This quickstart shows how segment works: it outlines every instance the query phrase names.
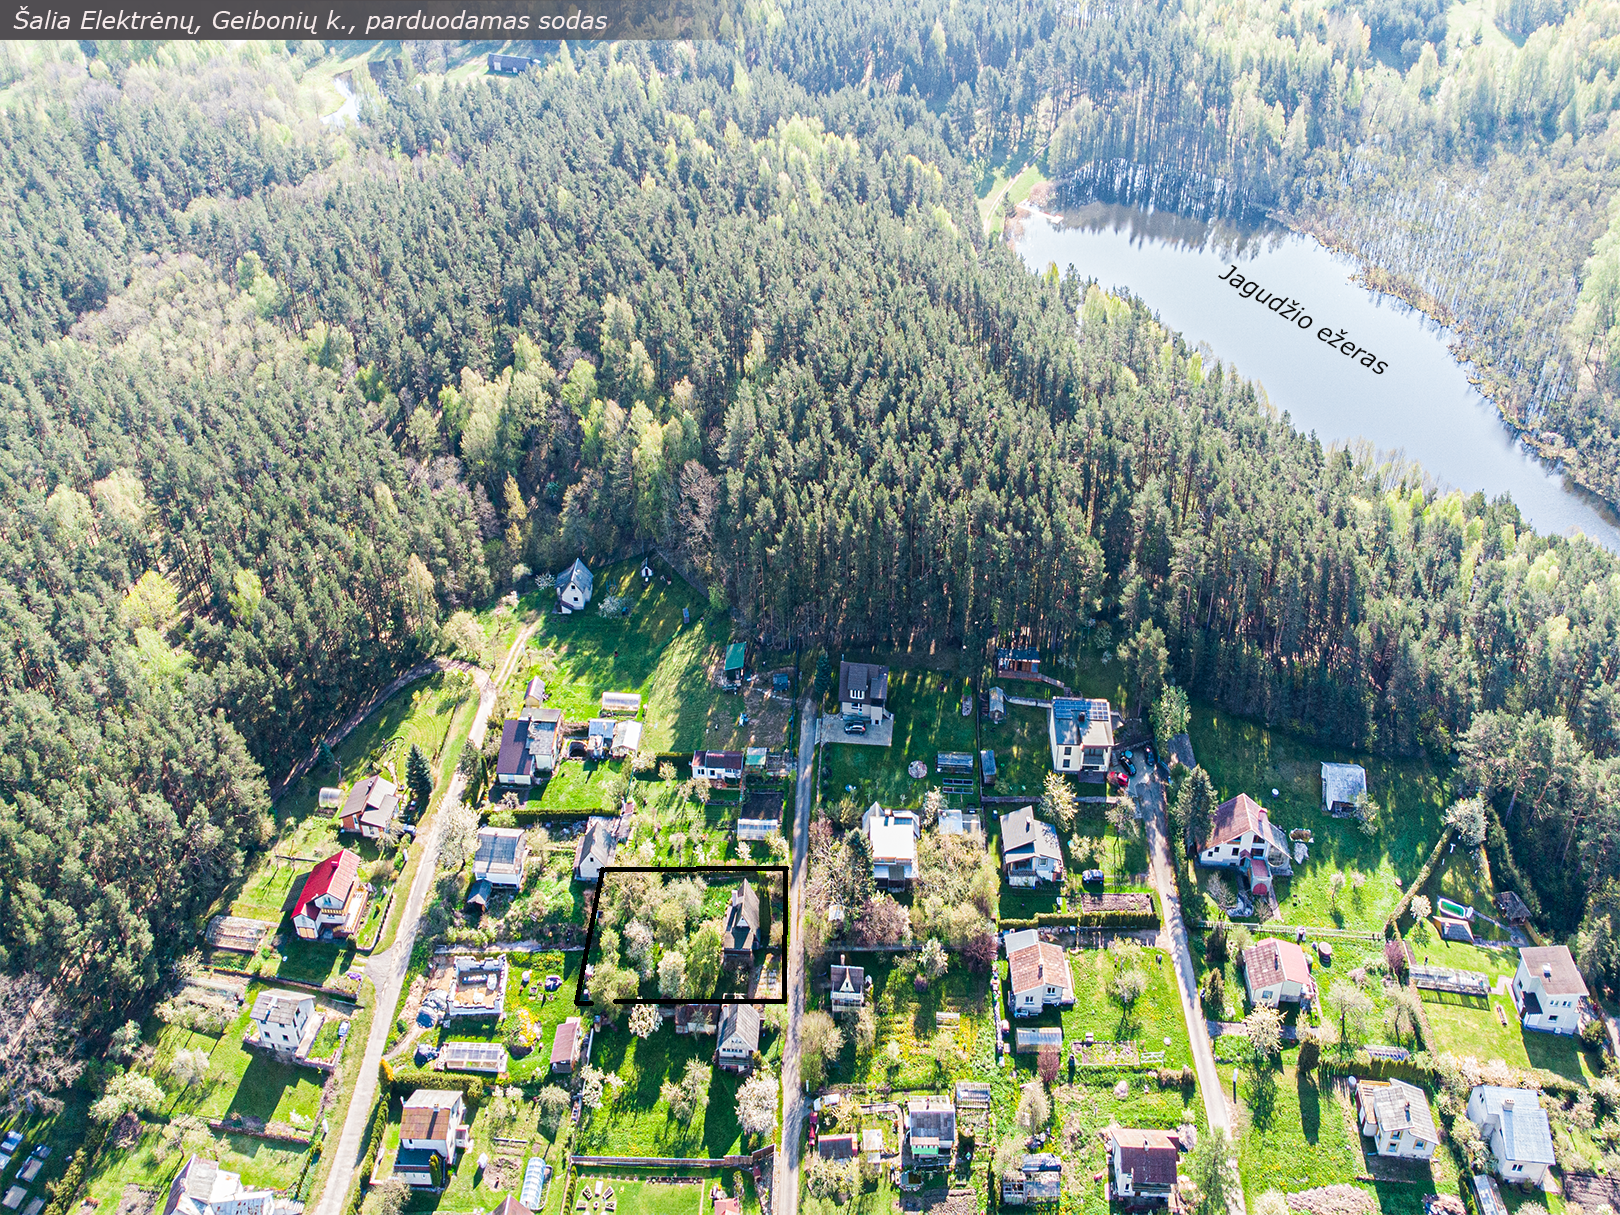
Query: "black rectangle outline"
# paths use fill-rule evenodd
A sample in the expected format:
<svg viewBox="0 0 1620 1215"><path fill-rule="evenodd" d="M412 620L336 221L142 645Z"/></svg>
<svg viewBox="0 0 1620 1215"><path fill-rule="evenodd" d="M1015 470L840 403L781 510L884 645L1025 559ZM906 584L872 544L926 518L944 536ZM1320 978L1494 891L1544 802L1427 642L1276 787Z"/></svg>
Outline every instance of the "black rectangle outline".
<svg viewBox="0 0 1620 1215"><path fill-rule="evenodd" d="M788 1005L787 980L789 949L791 945L790 867L786 865L770 866L604 866L600 868L576 987L575 1004L577 1008L595 1008L595 1003L586 996L586 969L590 949L595 937L603 881L612 873L698 874L702 873L743 874L777 874L781 875L783 898L782 996L776 999L760 1000L744 1000L639 998L616 1001L617 1006L651 1005L661 1007L678 1007L690 1004L717 1004Z"/></svg>

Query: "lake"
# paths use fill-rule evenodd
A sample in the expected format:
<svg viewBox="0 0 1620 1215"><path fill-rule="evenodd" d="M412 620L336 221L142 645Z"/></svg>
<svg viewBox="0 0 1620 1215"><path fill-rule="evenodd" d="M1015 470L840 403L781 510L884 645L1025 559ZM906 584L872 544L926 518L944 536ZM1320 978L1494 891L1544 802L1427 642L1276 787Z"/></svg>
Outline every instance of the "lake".
<svg viewBox="0 0 1620 1215"><path fill-rule="evenodd" d="M1017 251L1034 270L1053 263L1109 288L1128 289L1188 340L1262 385L1270 401L1302 431L1315 433L1325 443L1349 444L1364 438L1378 451L1401 451L1445 486L1494 497L1506 491L1538 531L1566 535L1579 531L1613 551L1620 551L1620 522L1607 507L1524 449L1449 351L1447 331L1395 297L1368 291L1349 280L1357 265L1314 240L1278 226L1238 226L1117 204L1093 203L1050 217L1027 218ZM1258 299L1274 294L1288 301L1278 313L1240 294L1229 282L1239 276L1258 284ZM1323 327L1355 346L1352 358L1316 336ZM1363 350L1385 365L1381 374L1363 364ZM1295 300L1299 306L1296 321L1281 319ZM1296 322L1309 315L1308 329Z"/></svg>

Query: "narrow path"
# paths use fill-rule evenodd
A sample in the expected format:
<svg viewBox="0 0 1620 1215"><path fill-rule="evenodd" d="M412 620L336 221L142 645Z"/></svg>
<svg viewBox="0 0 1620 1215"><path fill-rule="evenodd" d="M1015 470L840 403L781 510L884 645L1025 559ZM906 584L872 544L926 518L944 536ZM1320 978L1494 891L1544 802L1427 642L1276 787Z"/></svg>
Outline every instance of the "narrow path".
<svg viewBox="0 0 1620 1215"><path fill-rule="evenodd" d="M420 835L424 850L392 945L370 957L365 970L375 992L373 1018L353 1093L336 1143L327 1145L334 1162L314 1215L340 1215L357 1174L364 1171L368 1162L361 1159L365 1133L377 1096L379 1067L403 988L422 913L437 876L437 864L448 818L460 801L465 787L465 776L455 770L437 811ZM495 708L499 688L503 685L528 639L539 626L538 619L519 632L493 679L481 669L460 662L453 667L471 671L480 691L479 707L465 745L481 747L487 732L489 718Z"/></svg>
<svg viewBox="0 0 1620 1215"><path fill-rule="evenodd" d="M798 1029L806 1008L805 956L801 939L804 882L807 869L808 826L814 802L812 773L819 716L816 705L809 698L802 703L789 903L791 934L795 944L788 961L788 1024L783 1054L782 1081L784 1100L781 1144L776 1154L773 1181L773 1215L796 1215L805 1105L800 1064L801 1047Z"/></svg>
<svg viewBox="0 0 1620 1215"><path fill-rule="evenodd" d="M1176 886L1162 782L1152 770L1132 779L1128 790L1144 813L1153 880L1160 896L1164 926L1161 935L1172 954L1179 980L1177 987L1210 1129L1232 1130L1231 1120L1215 1062L1211 1042L1196 985L1196 976Z"/></svg>
<svg viewBox="0 0 1620 1215"><path fill-rule="evenodd" d="M1011 174L998 190L990 197L984 220L984 229L987 235L992 229L996 212L1004 195L1033 162L1028 162L1015 173Z"/></svg>

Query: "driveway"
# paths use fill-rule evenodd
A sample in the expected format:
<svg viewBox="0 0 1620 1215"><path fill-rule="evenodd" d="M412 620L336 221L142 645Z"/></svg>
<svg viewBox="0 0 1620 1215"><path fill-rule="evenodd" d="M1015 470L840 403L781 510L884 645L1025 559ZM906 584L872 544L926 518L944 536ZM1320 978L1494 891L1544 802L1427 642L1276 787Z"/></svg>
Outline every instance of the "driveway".
<svg viewBox="0 0 1620 1215"><path fill-rule="evenodd" d="M794 944L788 962L788 1023L783 1054L782 1081L784 1100L782 1140L776 1153L772 1190L773 1215L796 1215L801 1161L801 1142L806 1111L801 1075L799 1026L806 1007L806 982L804 953L799 936L802 921L803 887L807 868L808 826L813 806L812 770L817 736L815 705L808 699L801 705L801 724L789 899L790 935Z"/></svg>
<svg viewBox="0 0 1620 1215"><path fill-rule="evenodd" d="M1163 786L1157 772L1146 772L1130 780L1129 791L1143 814L1150 853L1153 880L1161 899L1163 919L1162 939L1171 952L1179 979L1177 988L1192 1048L1199 1086L1203 1096L1209 1127L1231 1130L1231 1120L1217 1068L1197 988L1196 973L1183 920L1175 880Z"/></svg>
<svg viewBox="0 0 1620 1215"><path fill-rule="evenodd" d="M439 807L419 836L423 851L392 946L371 955L365 971L374 988L374 1013L350 1104L336 1142L326 1146L333 1158L333 1167L315 1210L315 1215L340 1215L357 1174L369 1163L360 1159L365 1133L377 1096L379 1066L396 1013L422 912L437 876L437 863L450 811L460 803L466 782L460 771L454 772ZM480 693L479 706L466 745L481 748L499 690L528 637L538 626L538 620L520 633L493 679L480 669L457 664L472 671Z"/></svg>

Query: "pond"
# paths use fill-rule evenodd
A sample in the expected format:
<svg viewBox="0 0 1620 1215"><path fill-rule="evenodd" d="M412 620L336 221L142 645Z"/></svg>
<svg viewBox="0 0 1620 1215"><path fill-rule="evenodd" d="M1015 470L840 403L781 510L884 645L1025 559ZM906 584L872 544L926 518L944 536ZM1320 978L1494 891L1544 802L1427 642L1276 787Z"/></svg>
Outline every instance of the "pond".
<svg viewBox="0 0 1620 1215"><path fill-rule="evenodd" d="M1301 430L1342 446L1364 440L1379 452L1402 452L1443 485L1494 497L1506 491L1539 532L1568 535L1578 531L1613 551L1620 551L1620 518L1520 445L1450 352L1447 331L1398 299L1362 288L1350 280L1357 265L1312 239L1278 226L1209 222L1141 207L1095 202L1059 214L1028 217L1017 247L1027 264L1038 271L1053 263L1109 288L1127 289L1155 310L1164 323L1263 386L1269 400Z"/></svg>

